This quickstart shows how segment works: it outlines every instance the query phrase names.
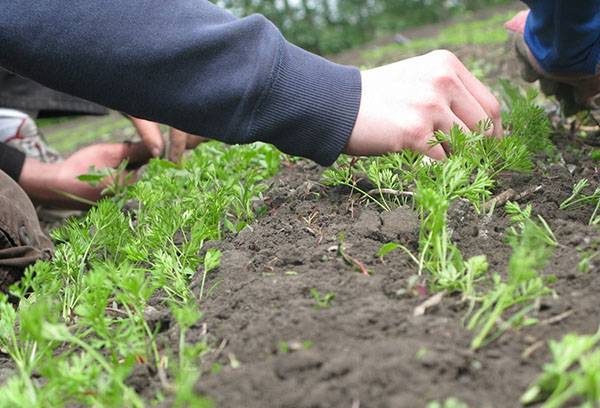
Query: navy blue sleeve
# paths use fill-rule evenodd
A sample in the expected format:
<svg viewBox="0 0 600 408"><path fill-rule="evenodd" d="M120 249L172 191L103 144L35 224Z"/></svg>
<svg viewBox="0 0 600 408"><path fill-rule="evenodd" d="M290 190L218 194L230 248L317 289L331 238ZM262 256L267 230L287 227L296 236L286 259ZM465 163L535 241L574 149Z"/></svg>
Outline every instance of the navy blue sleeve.
<svg viewBox="0 0 600 408"><path fill-rule="evenodd" d="M52 88L78 96L139 117L167 124L188 132L202 135L232 144L262 141L273 144L286 153L310 158L324 165L331 164L344 148L353 129L360 104L361 82L359 69L335 64L292 45L285 40L275 26L258 14L240 20L206 0L72 1L40 0L35 2L15 0L3 3L0 15L0 65Z"/></svg>
<svg viewBox="0 0 600 408"><path fill-rule="evenodd" d="M542 68L547 72L558 74L588 74L592 75L597 73L600 53L600 1L596 0L523 0L531 9L526 26L525 41Z"/></svg>

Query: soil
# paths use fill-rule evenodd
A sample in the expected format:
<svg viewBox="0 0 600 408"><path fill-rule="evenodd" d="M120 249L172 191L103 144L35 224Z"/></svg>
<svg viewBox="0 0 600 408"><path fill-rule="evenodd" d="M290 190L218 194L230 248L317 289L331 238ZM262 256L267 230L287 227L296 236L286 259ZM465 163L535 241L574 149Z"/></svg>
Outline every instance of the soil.
<svg viewBox="0 0 600 408"><path fill-rule="evenodd" d="M433 295L413 280L421 281L411 260L400 251L391 252L383 262L375 255L382 244L391 241L402 242L410 248L417 249L418 219L411 209L401 207L387 214L352 201L348 189L319 186L320 168L302 162L281 171L264 201L270 213L234 237L209 245L223 252L220 268L208 276L213 289L201 307L205 314L203 324L189 338L199 339L206 335L217 350L203 361L207 369L216 361L224 367L219 373L202 376L197 389L214 400L219 407L424 407L429 401L454 396L476 407L515 407L526 387L535 379L548 356L545 342L570 332L591 333L598 328L596 292L600 289L599 264L584 274L577 269L580 250L590 247L599 234L587 225L592 210L562 211L557 207L569 195L574 181L580 179L561 164L529 175L514 174L503 177L497 192L510 188L521 191L542 185L542 189L526 200L547 219L561 244L545 271L558 277L553 287L557 296L543 299L535 316L543 323L521 330L508 332L495 343L475 353L468 347L473 335L461 325L467 309L458 296L447 295L440 304L420 317L413 317L414 308ZM511 252L504 240L508 217L499 209L489 218L475 214L468 206L458 202L449 214L454 240L466 256L487 254L491 271L504 271ZM372 275L364 276L337 255L338 234L344 233L346 254L363 261ZM322 295L330 292L336 294L329 308L318 309L310 292L313 287ZM568 316L558 321L551 320L559 315ZM589 167L577 166L577 174Z"/></svg>

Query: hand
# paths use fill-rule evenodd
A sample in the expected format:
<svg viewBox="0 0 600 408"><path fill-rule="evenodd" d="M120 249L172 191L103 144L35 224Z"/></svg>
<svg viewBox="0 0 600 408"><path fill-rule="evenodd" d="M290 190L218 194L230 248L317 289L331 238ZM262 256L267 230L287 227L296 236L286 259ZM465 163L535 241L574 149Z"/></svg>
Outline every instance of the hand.
<svg viewBox="0 0 600 408"><path fill-rule="evenodd" d="M469 72L459 59L450 52L440 50L362 73L362 99L356 123L345 152L352 155L376 155L410 149L426 154L435 160L446 159L448 147L440 145L430 146L434 131L440 130L448 133L455 123L465 130L469 129L474 130L482 120L491 119L494 127L488 132L500 138L503 134L499 102L485 86Z"/></svg>
<svg viewBox="0 0 600 408"><path fill-rule="evenodd" d="M86 147L76 152L60 163L45 163L27 157L18 183L35 203L64 208L85 208L90 206L72 197L82 198L87 201L94 202L101 198L101 192L110 180L106 181L95 187L87 183L77 180L78 176L88 173L91 165L97 169L110 168L116 168L126 159L132 164L139 164L144 163L151 157L144 143L116 143L112 144L99 144Z"/></svg>
<svg viewBox="0 0 600 408"><path fill-rule="evenodd" d="M165 144L161 134L159 124L154 122L129 116L133 124L144 143L152 154L153 157L160 157L165 149ZM170 144L165 155L171 162L179 162L186 148L188 149L196 147L199 144L207 141L210 139L200 136L192 135L174 128L170 128Z"/></svg>

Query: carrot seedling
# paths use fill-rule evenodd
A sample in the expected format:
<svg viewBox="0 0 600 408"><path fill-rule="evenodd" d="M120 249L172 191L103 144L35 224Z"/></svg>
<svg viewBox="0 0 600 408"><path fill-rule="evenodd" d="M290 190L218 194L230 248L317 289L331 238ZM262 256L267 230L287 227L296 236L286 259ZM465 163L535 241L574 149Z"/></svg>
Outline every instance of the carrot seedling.
<svg viewBox="0 0 600 408"><path fill-rule="evenodd" d="M596 334L584 336L573 334L566 335L559 341L550 340L549 345L552 361L544 365L543 373L521 398L521 402L526 405L541 402L543 408L560 408L577 400L581 407L591 407L600 405L600 349L597 345L600 341L600 329Z"/></svg>
<svg viewBox="0 0 600 408"><path fill-rule="evenodd" d="M545 222L537 223L531 219L531 207L522 210L516 203L510 203L506 206L508 212L513 214L513 221L517 224L509 229L509 241L513 250L509 263L507 280L503 280L498 273L494 275L492 280L493 288L482 295L476 300L480 305L478 310L472 315L467 326L469 330L476 330L477 334L471 344L472 349L477 349L492 342L510 328L523 326L533 322L526 317L534 308L535 300L552 292L547 285L553 282L554 278L540 276L552 252L555 242L554 236ZM509 311L513 312L507 319L506 315Z"/></svg>

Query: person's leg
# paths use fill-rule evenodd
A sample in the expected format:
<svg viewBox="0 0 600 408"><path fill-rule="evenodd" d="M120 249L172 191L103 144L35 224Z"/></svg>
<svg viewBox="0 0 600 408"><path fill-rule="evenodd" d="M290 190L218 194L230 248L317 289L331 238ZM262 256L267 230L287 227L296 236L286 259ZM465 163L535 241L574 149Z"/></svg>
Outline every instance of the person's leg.
<svg viewBox="0 0 600 408"><path fill-rule="evenodd" d="M531 9L526 23L524 37L531 52L544 71L556 75L594 75L598 73L598 65L600 54L600 1L596 0L523 0Z"/></svg>
<svg viewBox="0 0 600 408"><path fill-rule="evenodd" d="M50 259L53 253L53 247L51 241L43 234L33 205L25 193L16 182L0 170L0 292L6 293L9 287L21 278L26 268L37 261Z"/></svg>
<svg viewBox="0 0 600 408"><path fill-rule="evenodd" d="M565 113L569 115L584 109L600 109L600 74L598 70L600 59L600 0L522 0L532 8L517 15L505 25L510 30L516 33L516 47L517 55L523 66L522 75L525 80L533 82L539 79L542 90L546 95L555 95L561 101Z"/></svg>

